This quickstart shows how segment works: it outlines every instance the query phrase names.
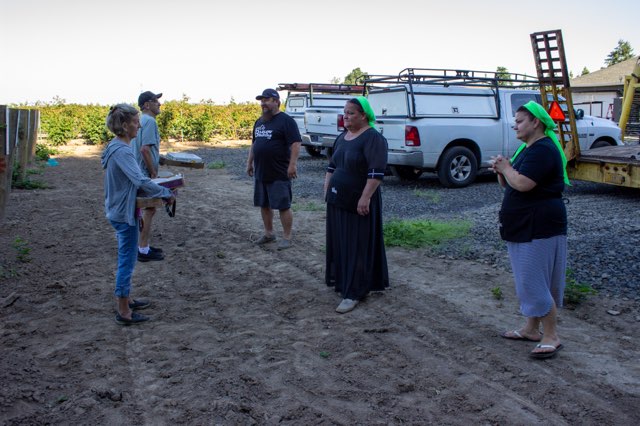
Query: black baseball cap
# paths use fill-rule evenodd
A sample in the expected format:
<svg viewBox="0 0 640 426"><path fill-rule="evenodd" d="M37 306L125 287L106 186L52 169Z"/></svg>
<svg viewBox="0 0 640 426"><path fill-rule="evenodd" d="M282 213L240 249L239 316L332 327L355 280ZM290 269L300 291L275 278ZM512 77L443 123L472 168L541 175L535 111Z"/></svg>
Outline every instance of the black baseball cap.
<svg viewBox="0 0 640 426"><path fill-rule="evenodd" d="M156 94L150 91L145 91L139 95L138 101L138 105L142 108L147 101L157 100L158 98L162 97L162 93Z"/></svg>
<svg viewBox="0 0 640 426"><path fill-rule="evenodd" d="M264 98L271 98L280 99L280 97L277 91L273 89L270 88L266 88L262 93L262 94L256 97L256 100L260 100Z"/></svg>

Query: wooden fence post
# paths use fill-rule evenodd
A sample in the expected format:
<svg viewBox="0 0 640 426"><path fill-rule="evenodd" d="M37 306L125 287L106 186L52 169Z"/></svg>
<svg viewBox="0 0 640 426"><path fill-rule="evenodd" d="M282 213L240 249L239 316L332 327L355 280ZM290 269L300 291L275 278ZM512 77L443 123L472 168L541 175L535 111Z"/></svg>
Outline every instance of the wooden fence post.
<svg viewBox="0 0 640 426"><path fill-rule="evenodd" d="M17 126L17 111L10 109L5 106L0 106L0 154L5 161L6 171L0 174L0 222L4 221L7 203L11 189L13 168L15 147L15 133Z"/></svg>
<svg viewBox="0 0 640 426"><path fill-rule="evenodd" d="M30 110L30 127L29 150L29 161L30 163L34 161L38 136L39 127L40 111L38 110Z"/></svg>
<svg viewBox="0 0 640 426"><path fill-rule="evenodd" d="M5 168L5 170L0 172L0 224L4 221L6 205L8 197L6 190L6 186L7 176L10 176L10 162L8 157L7 140L7 128L6 117L7 107L4 105L0 105L0 160Z"/></svg>
<svg viewBox="0 0 640 426"><path fill-rule="evenodd" d="M29 114L28 110L18 110L18 114L19 120L17 124L17 154L16 158L19 166L19 179L23 182L26 178L27 166L29 158L28 133L28 127Z"/></svg>

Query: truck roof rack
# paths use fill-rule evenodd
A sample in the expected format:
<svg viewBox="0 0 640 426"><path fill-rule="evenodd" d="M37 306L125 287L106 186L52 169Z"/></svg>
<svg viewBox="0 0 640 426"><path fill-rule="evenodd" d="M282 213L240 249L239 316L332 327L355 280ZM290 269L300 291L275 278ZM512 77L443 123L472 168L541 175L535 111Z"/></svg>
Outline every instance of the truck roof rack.
<svg viewBox="0 0 640 426"><path fill-rule="evenodd" d="M364 94L365 85L336 84L330 83L278 83L277 90L281 91L286 90L290 92L307 92L311 94L316 93L350 94Z"/></svg>
<svg viewBox="0 0 640 426"><path fill-rule="evenodd" d="M515 73L503 73L495 71L487 71L452 69L420 68L405 68L396 75L371 75L366 78L364 82L366 86L377 85L381 84L385 85L392 84L426 84L446 86L456 85L461 86L479 86L483 87L510 86L521 88L528 87L539 87L539 82L536 77Z"/></svg>
<svg viewBox="0 0 640 426"><path fill-rule="evenodd" d="M496 103L497 119L500 119L500 101L498 95L499 87L524 88L539 88L539 82L537 78L523 74L511 73L500 73L496 71L484 71L452 69L418 68L405 68L396 75L367 75L364 81L367 94L372 87L384 90L390 90L400 85L406 87L410 98L412 115L415 116L416 106L416 96L414 86L431 85L442 87L458 86L465 87L482 87L492 89L492 95ZM476 96L469 93L464 96Z"/></svg>

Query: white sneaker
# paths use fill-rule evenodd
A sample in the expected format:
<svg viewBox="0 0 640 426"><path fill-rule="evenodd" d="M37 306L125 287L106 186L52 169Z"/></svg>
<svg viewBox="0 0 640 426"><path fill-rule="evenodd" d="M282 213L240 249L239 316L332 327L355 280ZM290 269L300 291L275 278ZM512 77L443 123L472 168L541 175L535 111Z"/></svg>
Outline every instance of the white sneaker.
<svg viewBox="0 0 640 426"><path fill-rule="evenodd" d="M343 299L339 305L336 309L336 312L341 313L346 313L354 309L359 302L357 300L347 299Z"/></svg>

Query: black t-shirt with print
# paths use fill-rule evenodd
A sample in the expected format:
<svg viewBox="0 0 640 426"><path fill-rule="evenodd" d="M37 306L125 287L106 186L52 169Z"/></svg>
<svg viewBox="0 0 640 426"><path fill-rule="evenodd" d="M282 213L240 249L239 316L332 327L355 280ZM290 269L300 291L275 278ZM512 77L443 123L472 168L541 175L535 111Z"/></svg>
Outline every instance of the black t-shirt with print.
<svg viewBox="0 0 640 426"><path fill-rule="evenodd" d="M254 160L254 175L257 181L270 182L281 180L288 180L288 176L287 172L291 153L291 145L302 140L295 120L285 113L281 112L272 117L269 121L265 121L262 117L255 122L253 130L253 136L252 145Z"/></svg>

